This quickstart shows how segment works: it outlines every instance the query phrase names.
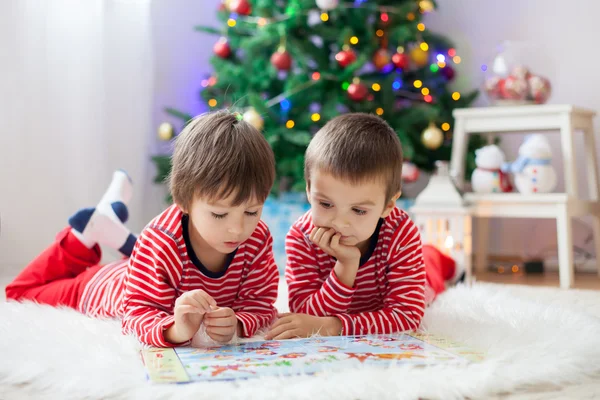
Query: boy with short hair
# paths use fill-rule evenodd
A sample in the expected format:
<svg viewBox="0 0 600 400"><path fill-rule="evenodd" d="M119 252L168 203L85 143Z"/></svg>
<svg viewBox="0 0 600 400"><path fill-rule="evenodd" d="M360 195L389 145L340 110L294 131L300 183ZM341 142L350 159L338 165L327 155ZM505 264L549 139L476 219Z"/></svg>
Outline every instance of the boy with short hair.
<svg viewBox="0 0 600 400"><path fill-rule="evenodd" d="M315 136L307 148L305 159L305 176L307 184L307 194L311 209L293 225L286 238L287 267L286 278L289 288L289 303L292 314L283 314L267 335L267 339L283 339L314 334L329 335L354 335L398 332L416 329L420 324L426 305L440 291L439 283L454 270L453 262L441 269L440 262L425 266L419 231L405 212L397 208L395 204L401 193L402 151L400 142L394 130L383 120L373 115L357 113L339 116L327 123ZM427 252L438 252L433 248L427 248Z"/></svg>
<svg viewBox="0 0 600 400"><path fill-rule="evenodd" d="M254 335L258 329L269 325L275 314L274 304L277 295L278 273L272 254L272 239L267 227L260 219L262 208L274 181L274 155L262 134L232 113L223 111L204 114L192 120L177 138L170 177L170 188L175 203L151 221L137 239L123 225L127 217L127 203L131 197L131 183L125 172L117 171L110 187L96 208L80 210L69 221L70 226L58 234L57 241L33 261L6 289L7 299L31 300L56 306L68 306L94 317L122 317L124 333L134 333L142 343L163 347L187 344L203 323L210 338L223 343L230 341L235 334L246 337ZM99 243L118 249L131 258L102 266L97 264L101 257Z"/></svg>

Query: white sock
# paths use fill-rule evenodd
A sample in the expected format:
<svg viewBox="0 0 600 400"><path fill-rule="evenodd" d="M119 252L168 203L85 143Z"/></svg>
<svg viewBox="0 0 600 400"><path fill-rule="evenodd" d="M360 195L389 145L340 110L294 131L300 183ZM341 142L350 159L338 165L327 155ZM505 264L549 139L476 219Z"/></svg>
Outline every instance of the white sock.
<svg viewBox="0 0 600 400"><path fill-rule="evenodd" d="M72 232L86 247L91 248L96 244L105 245L118 250L129 256L136 238L123 223L129 218L126 204L131 200L133 190L130 178L124 171L118 170L113 175L113 179L107 190L96 207L80 210L68 220L72 228Z"/></svg>
<svg viewBox="0 0 600 400"><path fill-rule="evenodd" d="M112 180L97 206L96 208L102 204L110 205L111 203L120 201L126 205L128 205L132 197L133 193L132 180L124 170L119 169L114 172Z"/></svg>

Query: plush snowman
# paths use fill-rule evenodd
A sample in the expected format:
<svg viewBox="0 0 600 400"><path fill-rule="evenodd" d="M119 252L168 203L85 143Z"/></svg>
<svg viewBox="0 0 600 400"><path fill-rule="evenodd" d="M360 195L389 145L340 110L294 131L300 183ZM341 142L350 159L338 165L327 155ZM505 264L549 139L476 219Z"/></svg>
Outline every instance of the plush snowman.
<svg viewBox="0 0 600 400"><path fill-rule="evenodd" d="M475 151L476 156L475 161L477 167L472 174L471 181L473 190L478 193L487 193L512 192L512 187L509 178L501 169L506 157L497 145L488 145Z"/></svg>
<svg viewBox="0 0 600 400"><path fill-rule="evenodd" d="M551 163L552 152L549 142L543 134L535 134L526 138L524 142L519 149L519 157L513 163L504 165L502 170L513 172L515 185L518 191L523 194L546 193L553 191L557 183L557 179L555 170Z"/></svg>

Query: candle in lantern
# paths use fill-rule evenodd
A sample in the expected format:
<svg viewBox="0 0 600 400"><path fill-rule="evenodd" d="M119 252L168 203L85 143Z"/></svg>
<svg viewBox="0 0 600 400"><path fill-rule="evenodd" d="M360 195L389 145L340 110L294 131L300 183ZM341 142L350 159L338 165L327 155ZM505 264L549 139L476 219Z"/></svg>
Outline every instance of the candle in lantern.
<svg viewBox="0 0 600 400"><path fill-rule="evenodd" d="M451 250L453 248L454 244L454 240L452 236L450 235L448 235L445 240L445 247L449 250Z"/></svg>

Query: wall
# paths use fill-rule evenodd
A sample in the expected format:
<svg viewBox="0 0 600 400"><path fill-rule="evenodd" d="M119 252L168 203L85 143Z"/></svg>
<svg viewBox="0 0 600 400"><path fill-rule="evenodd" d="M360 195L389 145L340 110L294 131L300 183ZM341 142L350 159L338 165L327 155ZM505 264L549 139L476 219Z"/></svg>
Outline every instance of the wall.
<svg viewBox="0 0 600 400"><path fill-rule="evenodd" d="M20 268L51 243L57 231L66 225L67 218L79 208L94 206L107 186L113 171L118 168L125 168L134 179L137 190L131 205L129 226L138 232L148 220L144 213L146 182L150 181L151 167L148 158L148 146L153 129L151 125L153 71L149 3L112 0L88 0L84 2L65 0L42 2L35 0L8 0L0 2L0 159L0 212L1 216L0 269Z"/></svg>

